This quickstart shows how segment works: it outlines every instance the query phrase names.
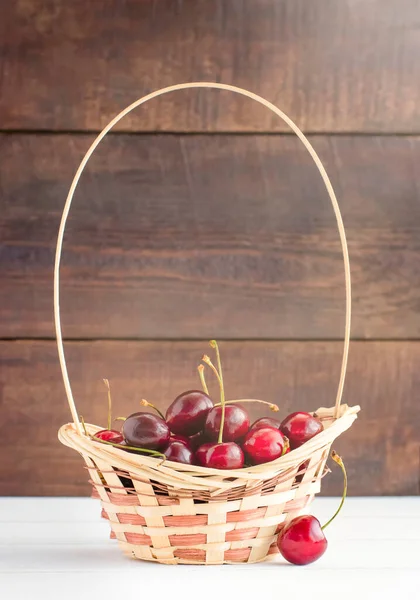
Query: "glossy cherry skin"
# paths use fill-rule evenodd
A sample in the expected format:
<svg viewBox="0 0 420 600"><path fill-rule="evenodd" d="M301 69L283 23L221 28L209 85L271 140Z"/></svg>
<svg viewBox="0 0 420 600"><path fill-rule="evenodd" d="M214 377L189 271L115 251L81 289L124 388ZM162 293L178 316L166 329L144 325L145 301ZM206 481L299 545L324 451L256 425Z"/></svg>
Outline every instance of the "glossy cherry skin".
<svg viewBox="0 0 420 600"><path fill-rule="evenodd" d="M283 453L285 442L284 436L279 430L272 427L262 427L264 428L251 429L246 436L244 441L242 447L249 462L255 465L265 463L279 458Z"/></svg>
<svg viewBox="0 0 420 600"><path fill-rule="evenodd" d="M279 550L283 557L289 562L298 565L305 565L313 562L320 558L326 550L328 543L323 532L319 521L314 516L308 515L305 515L294 518L279 534L277 544Z"/></svg>
<svg viewBox="0 0 420 600"><path fill-rule="evenodd" d="M280 429L281 422L277 419L269 417L264 417L257 420L251 425L250 430L258 429L260 428L267 427L271 427L276 429Z"/></svg>
<svg viewBox="0 0 420 600"><path fill-rule="evenodd" d="M231 405L227 404L225 407L225 419L223 431L223 442L229 442L236 441L243 437L248 432L250 421L247 411L239 405ZM219 434L222 410L222 406L218 406L211 409L207 417L204 431L208 440L213 441L217 440Z"/></svg>
<svg viewBox="0 0 420 600"><path fill-rule="evenodd" d="M170 441L169 445L164 451L166 458L171 461L187 464L193 464L194 456L193 452L181 441Z"/></svg>
<svg viewBox="0 0 420 600"><path fill-rule="evenodd" d="M186 436L191 436L197 433L203 429L207 416L213 405L212 401L208 395L201 391L192 390L183 393L176 398L168 408L166 414L166 421L171 431L176 434L180 434Z"/></svg>
<svg viewBox="0 0 420 600"><path fill-rule="evenodd" d="M196 456L202 466L217 469L238 469L243 467L244 463L244 454L241 448L233 442L225 442L220 444L214 443L210 443L204 444L205 448L201 447L197 450Z"/></svg>
<svg viewBox="0 0 420 600"><path fill-rule="evenodd" d="M119 432L115 430L109 430L105 429L105 430L98 431L94 436L94 437L104 441L110 442L118 444L121 444L124 440L122 433Z"/></svg>
<svg viewBox="0 0 420 600"><path fill-rule="evenodd" d="M283 434L289 439L291 449L297 448L316 435L323 430L323 426L321 422L318 418L314 417L308 413L302 412L296 412L289 415L282 421L280 429Z"/></svg>
<svg viewBox="0 0 420 600"><path fill-rule="evenodd" d="M124 421L122 433L128 445L146 449L159 450L167 446L170 438L170 434L169 427L163 419L154 414L143 412L139 412L131 415Z"/></svg>

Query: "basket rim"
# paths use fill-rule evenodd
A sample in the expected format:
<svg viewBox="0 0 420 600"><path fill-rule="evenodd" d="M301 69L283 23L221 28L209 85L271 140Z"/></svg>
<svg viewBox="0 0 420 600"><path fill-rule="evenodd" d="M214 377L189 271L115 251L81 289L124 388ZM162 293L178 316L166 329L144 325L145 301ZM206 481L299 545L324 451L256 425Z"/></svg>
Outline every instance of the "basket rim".
<svg viewBox="0 0 420 600"><path fill-rule="evenodd" d="M99 459L119 469L128 471L134 474L146 470L164 477L169 476L172 486L177 479L181 487L213 487L227 489L239 484L225 479L232 478L239 480L254 480L268 479L297 466L318 450L330 444L342 433L350 427L356 418L360 409L358 405L351 407L343 403L340 408L339 418L334 418L335 407L329 408L322 407L315 411L325 422L331 421L324 430L298 448L275 460L258 465L232 470L222 470L174 462L144 455L129 453L121 449L91 439L83 434L79 434L73 422L62 426L58 433L59 440L65 445L77 450L80 454L89 456L92 460ZM93 434L103 428L90 424L85 424L88 432Z"/></svg>

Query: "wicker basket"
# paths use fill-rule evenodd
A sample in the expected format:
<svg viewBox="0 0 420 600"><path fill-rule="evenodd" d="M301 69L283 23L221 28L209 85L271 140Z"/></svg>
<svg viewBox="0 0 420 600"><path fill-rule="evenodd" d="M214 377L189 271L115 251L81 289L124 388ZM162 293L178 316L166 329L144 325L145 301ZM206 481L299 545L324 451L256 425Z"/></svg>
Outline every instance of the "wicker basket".
<svg viewBox="0 0 420 600"><path fill-rule="evenodd" d="M54 276L54 313L59 357L66 393L74 423L64 425L58 433L62 443L78 451L84 459L96 497L101 500L102 516L108 519L111 527L111 536L116 538L122 550L131 557L168 564L212 564L258 562L277 552L276 543L277 534L283 525L304 511L320 488L332 442L354 422L359 408L341 404L349 347L351 311L350 267L345 233L339 208L333 189L319 157L299 128L279 109L261 97L240 88L224 84L197 82L176 85L156 91L136 101L114 118L97 137L82 160L71 185L64 209L58 236ZM109 130L134 108L162 94L188 88L213 88L232 91L257 101L286 122L302 142L313 159L323 179L336 216L343 251L346 289L346 315L343 359L335 406L331 408L320 408L315 412L323 422L324 430L299 448L269 463L231 471L210 469L134 454L94 441L83 433L73 397L66 366L60 322L59 283L61 253L65 227L73 196L80 177L91 155ZM88 433L92 435L101 428L87 424Z"/></svg>

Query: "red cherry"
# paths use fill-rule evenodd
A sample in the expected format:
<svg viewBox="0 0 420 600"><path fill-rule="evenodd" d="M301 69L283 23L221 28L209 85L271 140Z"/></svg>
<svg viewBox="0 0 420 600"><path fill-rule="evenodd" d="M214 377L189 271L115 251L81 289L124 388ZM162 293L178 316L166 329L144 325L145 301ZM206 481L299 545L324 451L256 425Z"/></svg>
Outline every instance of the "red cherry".
<svg viewBox="0 0 420 600"><path fill-rule="evenodd" d="M119 432L115 430L111 430L105 429L94 434L94 437L104 441L120 444L124 441L123 435Z"/></svg>
<svg viewBox="0 0 420 600"><path fill-rule="evenodd" d="M213 444L209 443L202 446L197 450L196 457L204 467L219 469L238 469L243 467L244 463L244 455L242 449L236 444L232 442L225 442Z"/></svg>
<svg viewBox="0 0 420 600"><path fill-rule="evenodd" d="M170 432L168 426L164 420L157 416L150 413L139 412L131 415L124 421L123 428L123 435L128 445L153 450L158 450L164 448L168 444L170 437Z"/></svg>
<svg viewBox="0 0 420 600"><path fill-rule="evenodd" d="M168 408L166 414L166 421L170 429L173 433L190 436L195 434L202 430L207 416L213 405L212 401L208 395L201 391L192 390L185 392L177 397Z"/></svg>
<svg viewBox="0 0 420 600"><path fill-rule="evenodd" d="M270 427L264 427L259 429L250 430L246 436L242 447L248 460L253 464L259 464L268 462L274 460L282 455L285 444L285 440L283 434L277 429Z"/></svg>
<svg viewBox="0 0 420 600"><path fill-rule="evenodd" d="M331 518L321 527L320 522L313 515L304 515L295 518L279 532L277 541L277 545L280 552L286 560L294 564L301 565L305 565L314 562L323 555L327 548L328 544L323 531L328 526L332 523L342 509L347 493L347 473L342 459L333 450L330 457L339 465L342 470L344 478L344 485L342 497L339 507Z"/></svg>
<svg viewBox="0 0 420 600"><path fill-rule="evenodd" d="M239 405L233 405L225 404L225 421L223 431L223 440L226 442L239 440L241 438L248 432L250 421L247 411ZM206 435L209 440L213 441L217 440L219 434L222 410L222 406L216 406L210 410L207 417L204 430Z"/></svg>
<svg viewBox="0 0 420 600"><path fill-rule="evenodd" d="M287 416L282 422L280 428L281 432L289 439L291 449L294 449L300 446L319 433L323 430L323 425L319 419L305 412L296 412Z"/></svg>
<svg viewBox="0 0 420 600"><path fill-rule="evenodd" d="M314 516L308 515L304 515L294 518L279 534L277 542L278 548L283 557L289 562L298 565L305 565L313 562L320 558L326 550L328 544L319 521Z"/></svg>
<svg viewBox="0 0 420 600"><path fill-rule="evenodd" d="M186 446L184 442L175 440L170 442L164 453L167 459L171 461L187 464L193 464L193 460L194 456L193 452Z"/></svg>
<svg viewBox="0 0 420 600"><path fill-rule="evenodd" d="M276 429L280 429L281 424L279 420L274 418L268 417L264 417L257 420L251 425L250 430L258 429L260 428L267 427L271 427Z"/></svg>

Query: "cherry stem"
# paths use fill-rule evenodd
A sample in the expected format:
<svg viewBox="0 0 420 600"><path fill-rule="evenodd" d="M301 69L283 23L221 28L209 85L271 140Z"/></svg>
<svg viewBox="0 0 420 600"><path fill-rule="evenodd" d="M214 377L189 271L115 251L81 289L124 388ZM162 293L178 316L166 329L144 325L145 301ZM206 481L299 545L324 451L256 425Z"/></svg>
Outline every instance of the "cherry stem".
<svg viewBox="0 0 420 600"><path fill-rule="evenodd" d="M276 404L265 401L258 399L235 399L233 400L226 400L225 402L226 404L243 403L250 403L248 402L255 403L253 402L261 403L266 405L274 412L278 412L279 408ZM220 406L220 402L214 405L216 406Z"/></svg>
<svg viewBox="0 0 420 600"><path fill-rule="evenodd" d="M112 404L110 387L109 380L107 379L103 379L103 381L106 386L108 390L108 425L107 429L110 430L112 425Z"/></svg>
<svg viewBox="0 0 420 600"><path fill-rule="evenodd" d="M347 493L347 485L348 483L346 470L343 462L340 456L334 451L332 451L331 458L339 465L342 470L344 478L344 485L342 497L340 504L338 508L334 514L321 528L323 530L335 519L340 512L344 503Z"/></svg>
<svg viewBox="0 0 420 600"><path fill-rule="evenodd" d="M197 367L201 383L203 390L207 395L209 395L209 391L205 380L205 375L204 371L205 369L203 365L198 365L198 367Z"/></svg>
<svg viewBox="0 0 420 600"><path fill-rule="evenodd" d="M284 456L290 447L290 443L288 438L285 436L284 435L284 440L285 440L282 453L281 456Z"/></svg>
<svg viewBox="0 0 420 600"><path fill-rule="evenodd" d="M84 419L85 418L81 415L80 414L79 418L82 424L83 430L84 430L84 434L88 437L90 437L87 431Z"/></svg>
<svg viewBox="0 0 420 600"><path fill-rule="evenodd" d="M123 421L127 420L127 418L122 416L118 416L120 417L117 417L113 420L118 421Z"/></svg>
<svg viewBox="0 0 420 600"><path fill-rule="evenodd" d="M161 411L153 404L144 399L143 398L140 402L141 405L147 407L149 407L155 410L164 421L165 419L165 417Z"/></svg>
<svg viewBox="0 0 420 600"><path fill-rule="evenodd" d="M219 383L221 400L220 405L222 407L221 418L218 440L218 444L222 443L223 437L223 433L225 418L225 398L223 381L222 377L208 356L204 355L201 360L206 363L214 372L217 378ZM211 346L217 348L217 356L219 365L220 367L220 355L218 351L217 344L213 339L210 343Z"/></svg>
<svg viewBox="0 0 420 600"><path fill-rule="evenodd" d="M93 441L109 445L126 450L130 450L141 453L139 452L150 454L154 457L162 457L164 461L167 458L164 454L154 450L139 448L132 446L124 445L113 442L108 441L97 438L95 436L88 433L85 422L83 416L79 416L85 435Z"/></svg>
<svg viewBox="0 0 420 600"><path fill-rule="evenodd" d="M157 451L143 448L133 447L135 446L124 445L117 443L104 440L97 438L94 436L89 436L92 440L104 444L119 448L125 450L129 450L134 451L138 453L146 453L151 455L154 457L162 457L165 461L166 457L164 454Z"/></svg>
<svg viewBox="0 0 420 600"><path fill-rule="evenodd" d="M223 434L225 419L225 396L223 376L221 360L219 348L216 340L210 340L209 344L214 350L215 348L216 354L217 362L221 385L220 389L221 393L221 402L222 410L220 428L219 434L218 443L222 443Z"/></svg>

